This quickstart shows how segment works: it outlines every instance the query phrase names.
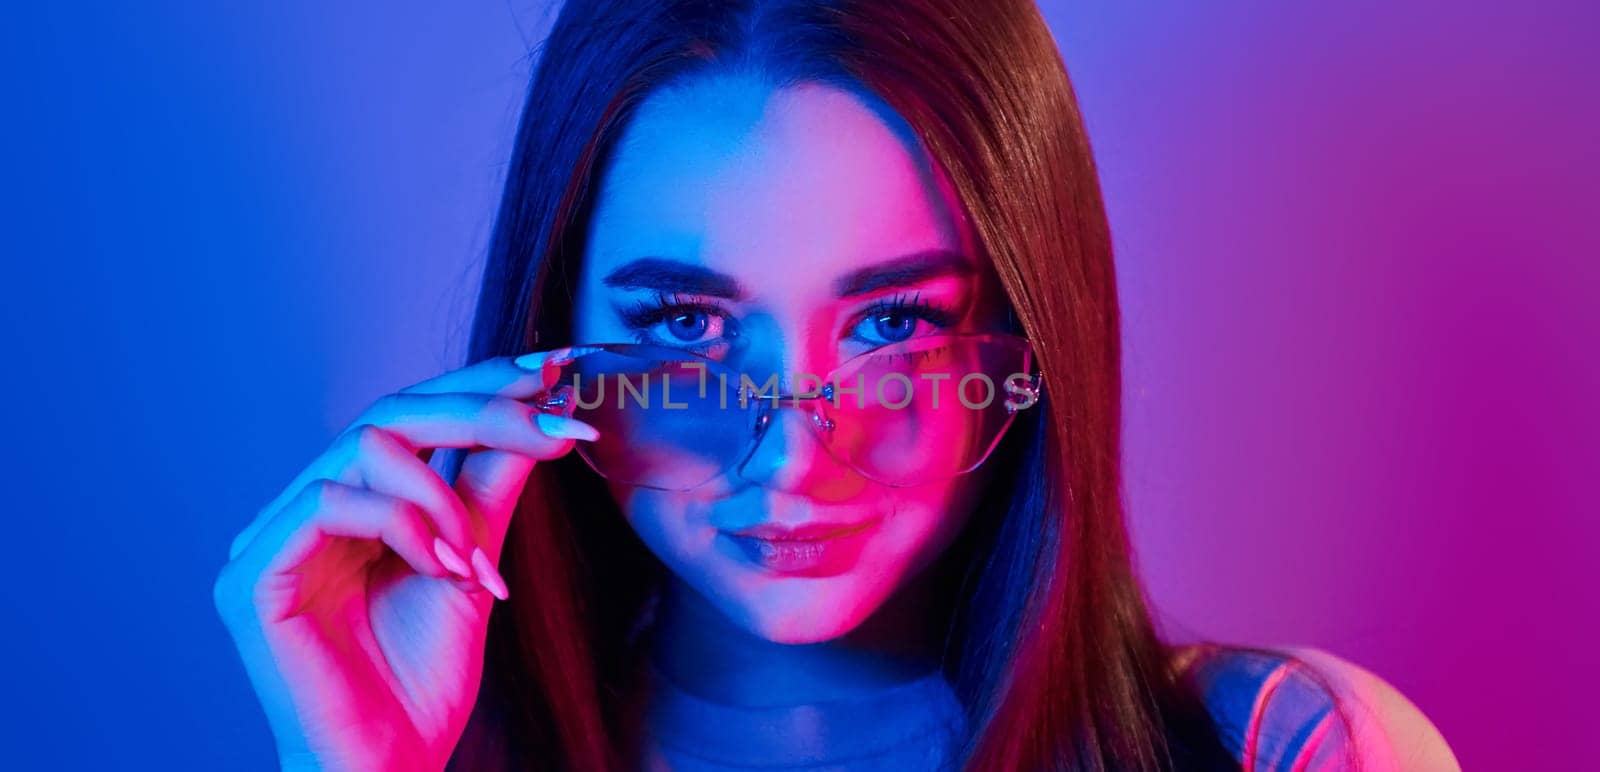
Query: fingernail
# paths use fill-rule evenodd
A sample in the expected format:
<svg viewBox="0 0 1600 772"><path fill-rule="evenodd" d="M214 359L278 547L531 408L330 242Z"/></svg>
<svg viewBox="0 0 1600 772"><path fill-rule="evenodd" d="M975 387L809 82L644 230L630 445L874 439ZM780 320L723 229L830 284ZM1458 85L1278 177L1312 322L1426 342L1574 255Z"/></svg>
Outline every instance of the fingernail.
<svg viewBox="0 0 1600 772"><path fill-rule="evenodd" d="M593 441L599 438L599 431L590 425L579 420L551 413L538 413L535 417L535 423L540 431L551 437Z"/></svg>
<svg viewBox="0 0 1600 772"><path fill-rule="evenodd" d="M437 536L433 545L435 554L446 569L464 578L471 578L472 573L465 560L447 543Z"/></svg>
<svg viewBox="0 0 1600 772"><path fill-rule="evenodd" d="M476 568L479 580L483 587L498 599L506 600L509 594L507 586L495 567L489 560L481 548L475 548L471 556L472 564Z"/></svg>
<svg viewBox="0 0 1600 772"><path fill-rule="evenodd" d="M563 365L568 364L576 357L595 352L598 348L581 346L556 349L546 352L536 352L520 356L514 359L513 363L520 368L531 371L539 372L547 364Z"/></svg>

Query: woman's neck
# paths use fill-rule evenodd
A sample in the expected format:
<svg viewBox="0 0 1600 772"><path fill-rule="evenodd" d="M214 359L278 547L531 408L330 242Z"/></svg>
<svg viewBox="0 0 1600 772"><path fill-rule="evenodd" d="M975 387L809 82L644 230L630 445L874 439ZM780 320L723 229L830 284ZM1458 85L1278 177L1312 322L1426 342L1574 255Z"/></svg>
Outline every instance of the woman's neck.
<svg viewBox="0 0 1600 772"><path fill-rule="evenodd" d="M810 644L782 644L763 639L736 625L694 590L673 577L661 600L651 644L651 663L676 686L696 696L717 703L747 707L807 704L863 695L921 678L937 667L941 637L933 632L938 615L931 613L933 593L925 578L903 588L881 609L860 626L837 640Z"/></svg>

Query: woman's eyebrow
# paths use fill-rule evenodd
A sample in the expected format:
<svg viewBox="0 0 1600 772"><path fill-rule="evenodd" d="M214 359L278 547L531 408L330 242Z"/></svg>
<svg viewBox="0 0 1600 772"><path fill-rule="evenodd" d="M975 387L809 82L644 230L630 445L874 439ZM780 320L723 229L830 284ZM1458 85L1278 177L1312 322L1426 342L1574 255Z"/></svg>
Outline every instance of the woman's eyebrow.
<svg viewBox="0 0 1600 772"><path fill-rule="evenodd" d="M973 269L971 262L960 252L936 248L885 261L852 272L835 281L835 292L840 297L849 297L864 294L886 288L908 286L945 276L970 274Z"/></svg>
<svg viewBox="0 0 1600 772"><path fill-rule="evenodd" d="M604 285L625 289L640 289L668 293L694 294L736 300L744 294L738 282L732 277L702 266L665 258L645 257L628 262L610 273L603 279Z"/></svg>

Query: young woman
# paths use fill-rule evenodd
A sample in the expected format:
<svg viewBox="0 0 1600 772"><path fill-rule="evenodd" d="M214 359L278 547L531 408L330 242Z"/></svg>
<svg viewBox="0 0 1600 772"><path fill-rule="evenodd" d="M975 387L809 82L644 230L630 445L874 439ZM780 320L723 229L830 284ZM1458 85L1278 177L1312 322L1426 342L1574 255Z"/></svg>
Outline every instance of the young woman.
<svg viewBox="0 0 1600 772"><path fill-rule="evenodd" d="M576 0L567 4L542 51L519 132L478 306L469 366L378 399L237 536L215 596L264 706L286 769L1156 769L1455 768L1430 723L1377 678L1323 653L1167 646L1157 636L1131 564L1120 493L1118 312L1108 227L1082 121L1053 39L1031 3L1007 0L815 0L763 2Z"/></svg>

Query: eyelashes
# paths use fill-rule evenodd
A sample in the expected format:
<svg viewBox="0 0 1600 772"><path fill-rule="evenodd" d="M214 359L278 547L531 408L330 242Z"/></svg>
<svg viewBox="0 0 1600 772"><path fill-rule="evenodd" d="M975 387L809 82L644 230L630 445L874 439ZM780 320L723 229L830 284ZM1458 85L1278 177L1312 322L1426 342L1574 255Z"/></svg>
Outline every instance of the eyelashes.
<svg viewBox="0 0 1600 772"><path fill-rule="evenodd" d="M957 315L951 307L941 302L924 299L919 291L911 294L902 293L879 301L858 314L857 319L862 320L890 316L909 316L921 319L942 328L950 327L958 321Z"/></svg>
<svg viewBox="0 0 1600 772"><path fill-rule="evenodd" d="M651 326L688 314L701 313L722 317L727 320L731 314L719 304L697 300L674 293L657 293L648 300L636 300L633 305L620 310L621 319L626 326L635 331L647 329Z"/></svg>

